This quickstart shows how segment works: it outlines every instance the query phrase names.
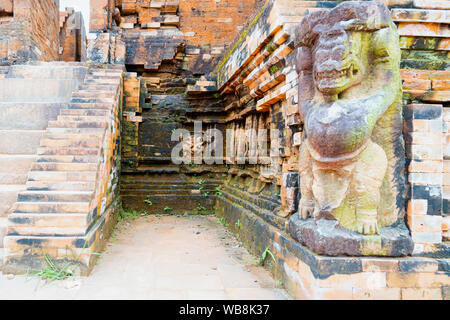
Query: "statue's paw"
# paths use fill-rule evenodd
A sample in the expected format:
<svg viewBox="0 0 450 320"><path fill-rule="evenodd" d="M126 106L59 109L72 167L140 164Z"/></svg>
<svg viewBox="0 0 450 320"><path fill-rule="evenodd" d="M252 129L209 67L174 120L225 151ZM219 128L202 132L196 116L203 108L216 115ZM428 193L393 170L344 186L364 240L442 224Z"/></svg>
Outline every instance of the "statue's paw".
<svg viewBox="0 0 450 320"><path fill-rule="evenodd" d="M312 216L313 216L314 208L315 208L314 203L312 200L300 200L299 209L299 215L300 219L306 219Z"/></svg>
<svg viewBox="0 0 450 320"><path fill-rule="evenodd" d="M366 219L365 220L357 222L357 231L362 234L367 235L371 235L378 234L380 233L376 219L369 219L371 220Z"/></svg>
<svg viewBox="0 0 450 320"><path fill-rule="evenodd" d="M360 233L366 235L370 235L379 234L380 232L378 227L377 218L377 210L375 209L368 209L364 210L360 209L361 210L357 210L357 218L356 225L357 223L356 230Z"/></svg>

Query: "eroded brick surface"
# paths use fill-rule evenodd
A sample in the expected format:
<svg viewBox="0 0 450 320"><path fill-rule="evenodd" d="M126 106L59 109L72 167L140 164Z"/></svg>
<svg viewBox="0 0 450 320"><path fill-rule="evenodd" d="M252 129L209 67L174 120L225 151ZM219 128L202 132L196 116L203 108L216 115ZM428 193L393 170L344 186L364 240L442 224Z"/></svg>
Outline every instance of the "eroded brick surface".
<svg viewBox="0 0 450 320"><path fill-rule="evenodd" d="M58 60L59 42L59 2L55 0L46 0L37 2L29 0L15 0L12 12L10 7L4 12L8 15L1 14L1 7L8 3L4 1L0 5L0 64L8 64L33 60L47 61Z"/></svg>

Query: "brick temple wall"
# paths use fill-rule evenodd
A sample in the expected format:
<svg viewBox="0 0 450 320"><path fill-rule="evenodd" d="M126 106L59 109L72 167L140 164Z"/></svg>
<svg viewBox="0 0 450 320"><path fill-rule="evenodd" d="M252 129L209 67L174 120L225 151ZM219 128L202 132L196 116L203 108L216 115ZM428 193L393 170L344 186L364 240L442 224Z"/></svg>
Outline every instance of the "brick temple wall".
<svg viewBox="0 0 450 320"><path fill-rule="evenodd" d="M0 4L0 24L0 64L10 64L16 62L22 62L30 60L47 61L58 60L59 42L59 1L55 0L31 1L33 0L19 0L9 1L3 0Z"/></svg>

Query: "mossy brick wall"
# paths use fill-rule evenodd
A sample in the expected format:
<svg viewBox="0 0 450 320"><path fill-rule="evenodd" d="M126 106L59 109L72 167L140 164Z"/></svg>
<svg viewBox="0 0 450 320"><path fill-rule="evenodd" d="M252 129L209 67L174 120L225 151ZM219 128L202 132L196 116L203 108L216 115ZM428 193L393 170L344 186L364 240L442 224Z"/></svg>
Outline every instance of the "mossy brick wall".
<svg viewBox="0 0 450 320"><path fill-rule="evenodd" d="M133 170L137 168L138 148L138 143L139 123L142 122L142 117L136 115L141 113L140 104L140 98L141 82L136 73L126 73L124 80L124 107L122 117L122 146L123 168L125 170L129 169Z"/></svg>
<svg viewBox="0 0 450 320"><path fill-rule="evenodd" d="M119 90L116 92L114 108L109 116L108 127L103 141L103 145L100 152L102 159L97 175L96 196L96 201L94 201L98 215L102 216L107 209L115 202L119 195L119 185L121 158L121 115L123 111L123 93L122 89L123 85L123 78Z"/></svg>

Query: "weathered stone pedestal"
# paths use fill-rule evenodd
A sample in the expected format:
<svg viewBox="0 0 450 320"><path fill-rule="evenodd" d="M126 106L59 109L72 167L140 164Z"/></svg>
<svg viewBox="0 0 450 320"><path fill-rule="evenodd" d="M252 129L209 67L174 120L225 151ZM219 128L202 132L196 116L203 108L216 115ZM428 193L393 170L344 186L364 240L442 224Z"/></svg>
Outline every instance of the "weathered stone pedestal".
<svg viewBox="0 0 450 320"><path fill-rule="evenodd" d="M315 220L313 219L301 220L296 213L290 218L287 228L291 236L302 244L318 254L329 256L385 256L398 257L411 255L414 248L414 244L409 234L409 231L404 223L400 223L392 226L380 228L380 234L374 235L365 235L340 227L337 220L331 220L323 219Z"/></svg>

